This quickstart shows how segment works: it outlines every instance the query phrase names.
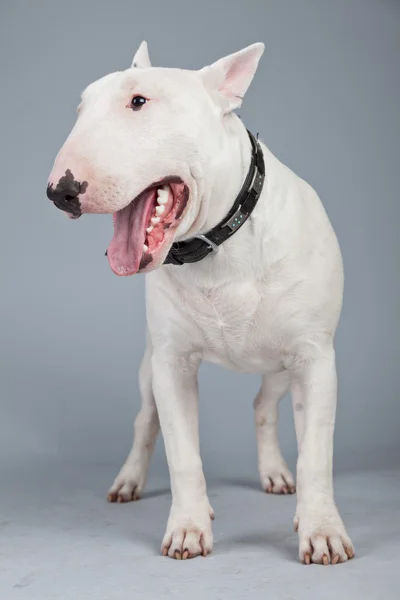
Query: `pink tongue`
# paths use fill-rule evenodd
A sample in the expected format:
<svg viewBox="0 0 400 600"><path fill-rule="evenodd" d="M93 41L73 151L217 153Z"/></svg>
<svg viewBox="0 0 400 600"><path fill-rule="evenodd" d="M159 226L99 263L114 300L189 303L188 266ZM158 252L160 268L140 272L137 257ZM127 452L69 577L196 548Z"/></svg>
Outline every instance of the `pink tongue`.
<svg viewBox="0 0 400 600"><path fill-rule="evenodd" d="M137 198L133 202L123 209L114 214L114 234L107 252L108 260L111 268L117 275L124 276L135 274L138 270L143 253L143 247L145 239L145 228L150 216L153 206L155 198L156 190L152 189L145 192Z"/></svg>

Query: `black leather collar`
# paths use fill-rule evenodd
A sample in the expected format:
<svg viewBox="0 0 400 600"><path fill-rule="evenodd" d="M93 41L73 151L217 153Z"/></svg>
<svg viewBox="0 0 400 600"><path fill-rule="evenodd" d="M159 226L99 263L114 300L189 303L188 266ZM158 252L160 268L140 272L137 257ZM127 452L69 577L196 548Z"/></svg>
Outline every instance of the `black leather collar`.
<svg viewBox="0 0 400 600"><path fill-rule="evenodd" d="M262 150L258 140L248 131L252 147L252 158L247 176L240 192L225 219L205 234L199 234L188 240L174 243L167 256L164 264L182 265L186 263L192 263L200 261L212 252L217 252L221 244L235 233L247 220L254 208L261 194L265 176L265 168Z"/></svg>

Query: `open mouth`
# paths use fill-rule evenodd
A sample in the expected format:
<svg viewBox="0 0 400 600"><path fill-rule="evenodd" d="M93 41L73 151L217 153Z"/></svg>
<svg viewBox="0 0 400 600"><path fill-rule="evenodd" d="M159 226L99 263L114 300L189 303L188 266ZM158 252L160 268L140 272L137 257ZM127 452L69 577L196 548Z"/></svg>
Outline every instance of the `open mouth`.
<svg viewBox="0 0 400 600"><path fill-rule="evenodd" d="M117 275L126 276L134 274L153 263L159 263L159 258L165 254L165 246L173 242L174 234L187 203L189 193L186 185L177 177L170 177L148 187L127 206L113 215L114 225L114 235L107 251L110 267Z"/></svg>

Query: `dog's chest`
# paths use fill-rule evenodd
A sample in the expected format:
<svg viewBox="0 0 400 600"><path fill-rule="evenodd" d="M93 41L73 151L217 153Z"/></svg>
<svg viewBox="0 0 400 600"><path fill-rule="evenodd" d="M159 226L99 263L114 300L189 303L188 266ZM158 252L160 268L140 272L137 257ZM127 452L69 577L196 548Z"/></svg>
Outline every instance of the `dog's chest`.
<svg viewBox="0 0 400 600"><path fill-rule="evenodd" d="M188 311L195 321L200 334L204 359L231 369L248 372L272 371L280 368L280 360L273 346L273 325L268 323L266 305L265 290L252 282L248 283L239 282L219 287L204 287L198 290L196 294L191 294L188 304Z"/></svg>

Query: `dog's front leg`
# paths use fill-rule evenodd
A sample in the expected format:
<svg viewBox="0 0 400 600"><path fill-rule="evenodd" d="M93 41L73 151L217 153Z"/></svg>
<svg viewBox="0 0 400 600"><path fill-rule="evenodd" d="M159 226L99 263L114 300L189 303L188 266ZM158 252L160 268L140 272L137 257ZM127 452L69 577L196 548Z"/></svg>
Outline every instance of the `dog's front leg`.
<svg viewBox="0 0 400 600"><path fill-rule="evenodd" d="M344 526L334 501L332 474L333 440L336 406L337 384L335 361L335 352L331 344L320 351L318 357L304 361L297 361L292 370L292 385L296 388L297 410L304 410L304 428L299 445L300 449L297 467L297 489L298 495L295 526L299 534L299 559L307 564L311 562L323 564L342 562L354 556L354 548Z"/></svg>
<svg viewBox="0 0 400 600"><path fill-rule="evenodd" d="M182 559L190 558L201 554L206 555L211 552L213 541L211 527L212 511L208 500L199 449L198 416L198 394L197 375L199 360L191 358L166 359L155 352L152 359L153 381L153 389L163 435L170 474L172 495L172 504L166 532L162 544L162 553L173 558Z"/></svg>

